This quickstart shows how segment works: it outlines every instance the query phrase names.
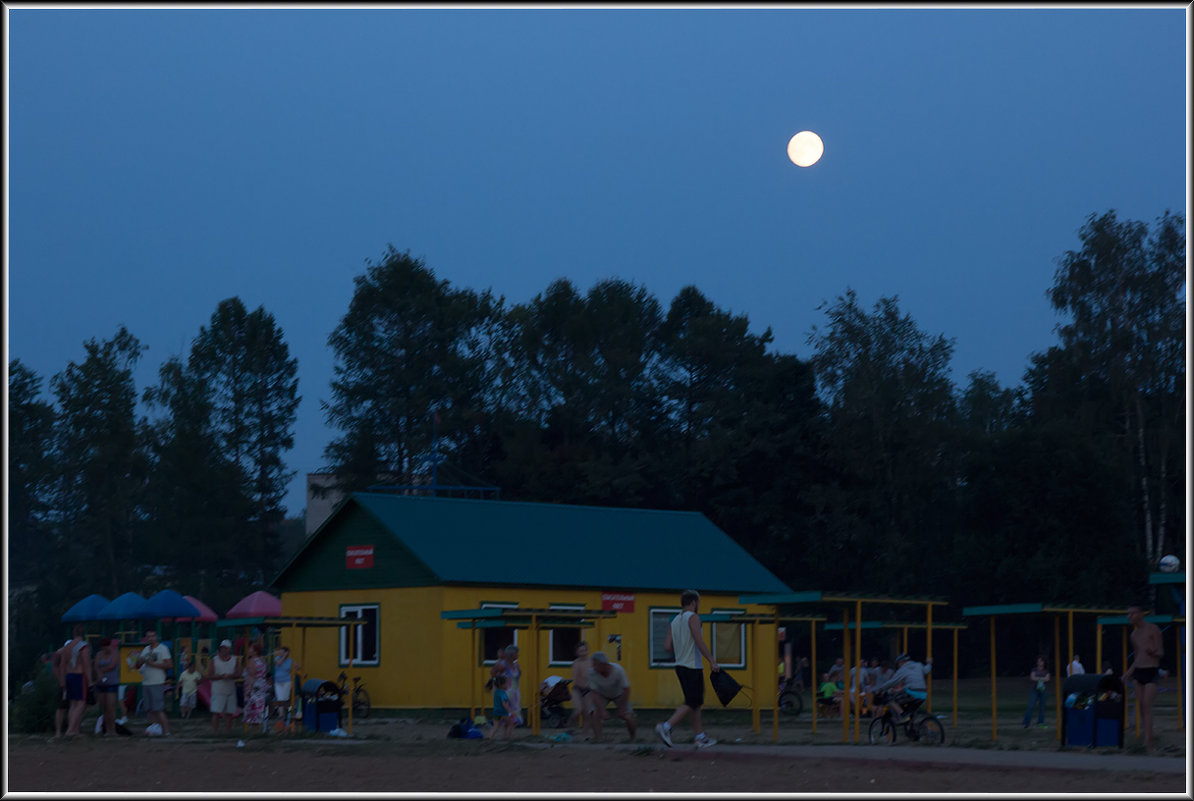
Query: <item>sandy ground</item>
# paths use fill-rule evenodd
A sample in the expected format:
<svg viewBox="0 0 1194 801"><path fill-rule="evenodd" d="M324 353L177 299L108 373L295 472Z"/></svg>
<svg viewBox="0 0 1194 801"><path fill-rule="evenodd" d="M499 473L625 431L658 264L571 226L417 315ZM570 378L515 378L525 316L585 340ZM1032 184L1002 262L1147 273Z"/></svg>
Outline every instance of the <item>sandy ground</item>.
<svg viewBox="0 0 1194 801"><path fill-rule="evenodd" d="M642 712L639 737L631 748L611 745L626 742L626 731L616 720L607 727L605 743L595 744L576 739L561 745L550 741L559 732L546 729L540 737L520 728L511 742L447 739L450 718L384 716L356 722L352 738L339 739L317 732L247 734L239 726L232 735L212 736L206 714L186 722L175 720L171 738L85 736L68 742L24 734L9 737L6 783L9 792L455 792L488 794L537 792L830 793L1099 793L1186 792L1186 773L1147 769L1156 762L1133 749L1089 755L1102 769L1071 769L1073 759L1056 759L1063 768L1042 767L1036 763L1059 757L1052 732L1018 729L1001 734L1004 765L965 764L965 758L979 759L984 749L964 746L955 734L943 748L964 761L937 762L927 746L901 742L894 749L918 749L913 760L895 763L881 759L882 746L852 745L843 756L841 723L823 722L814 737L807 724L784 724L781 748L773 748L768 717L757 735L742 718L710 724L710 731L724 741L713 749L694 751L682 725L675 749L666 749L650 731L657 714ZM1184 766L1184 735L1174 730L1159 753ZM837 745L817 757L806 747L783 749L783 744ZM133 731L143 732L145 723L133 721ZM1013 769L1023 759L1024 769Z"/></svg>

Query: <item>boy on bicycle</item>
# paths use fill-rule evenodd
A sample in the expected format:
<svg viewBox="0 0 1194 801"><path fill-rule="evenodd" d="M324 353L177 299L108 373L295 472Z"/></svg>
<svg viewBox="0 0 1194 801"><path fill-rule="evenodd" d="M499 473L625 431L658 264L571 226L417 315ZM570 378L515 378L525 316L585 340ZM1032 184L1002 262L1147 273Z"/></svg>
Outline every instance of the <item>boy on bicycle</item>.
<svg viewBox="0 0 1194 801"><path fill-rule="evenodd" d="M932 657L927 658L925 665L910 659L907 653L901 653L897 658L897 669L890 679L874 688L876 694L891 687L902 688L890 698L889 702L894 709L899 723L907 722L908 718L901 703L917 702L925 700L927 687L925 676L930 673L932 665Z"/></svg>

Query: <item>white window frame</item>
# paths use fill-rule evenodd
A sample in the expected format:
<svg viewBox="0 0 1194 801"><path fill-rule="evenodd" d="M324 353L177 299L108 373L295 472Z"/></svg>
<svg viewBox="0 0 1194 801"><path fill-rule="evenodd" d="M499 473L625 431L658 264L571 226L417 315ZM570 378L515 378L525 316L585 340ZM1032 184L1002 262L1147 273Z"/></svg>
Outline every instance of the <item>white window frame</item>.
<svg viewBox="0 0 1194 801"><path fill-rule="evenodd" d="M344 618L349 616L348 612L355 612L354 618L364 618L363 611L369 609L375 610L374 650L375 656L373 660L365 660L357 658L362 652L362 647L366 626L343 626L339 628L339 666L344 667L349 665L348 652L347 648L349 631L353 631L356 636L353 658L350 663L354 666L376 666L380 664L380 648L381 644L380 627L380 603L364 603L360 604L342 604L339 608L339 617Z"/></svg>
<svg viewBox="0 0 1194 801"><path fill-rule="evenodd" d="M658 648L663 657L658 659L656 657L655 619L658 614L664 616L669 626L671 619L684 610L680 607L651 607L649 611L648 628L648 642L649 668L669 668L674 666L675 662L674 653L670 653L664 650L663 646L666 641L666 632L663 640L658 642Z"/></svg>
<svg viewBox="0 0 1194 801"><path fill-rule="evenodd" d="M739 622L739 647L741 659L738 663L723 662L719 661L719 666L727 668L745 668L747 664L746 624ZM725 623L711 623L710 649L716 658L718 654L717 648L718 625L735 625L727 622ZM711 609L710 615L745 615L745 610L739 609Z"/></svg>
<svg viewBox="0 0 1194 801"><path fill-rule="evenodd" d="M517 609L519 604L516 602L482 602L479 608ZM497 660L492 657L486 650L484 646L484 637L483 634L480 638L482 646L482 665L487 666L493 666ZM512 644L518 646L518 628L513 630L513 639Z"/></svg>
<svg viewBox="0 0 1194 801"><path fill-rule="evenodd" d="M548 632L548 645L549 667L571 666L573 659L568 659L563 661L553 660L555 642L554 641L555 629L549 627ZM559 603L557 604L549 604L549 609L575 611L585 609L585 604L581 603Z"/></svg>

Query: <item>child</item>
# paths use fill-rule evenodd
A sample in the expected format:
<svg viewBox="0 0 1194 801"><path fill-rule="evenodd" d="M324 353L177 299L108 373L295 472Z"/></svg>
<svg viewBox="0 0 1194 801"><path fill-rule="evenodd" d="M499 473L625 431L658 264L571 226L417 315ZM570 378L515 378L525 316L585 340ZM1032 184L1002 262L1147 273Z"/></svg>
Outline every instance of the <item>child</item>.
<svg viewBox="0 0 1194 801"><path fill-rule="evenodd" d="M493 728L490 733L490 738L497 738L499 729L503 738L509 739L512 735L514 716L511 708L511 704L507 690L510 680L504 673L494 677L494 702L492 712L494 720Z"/></svg>
<svg viewBox="0 0 1194 801"><path fill-rule="evenodd" d="M197 696L197 688L202 678L196 667L195 661L192 659L187 665L186 669L179 677L178 683L180 692L180 711L182 719L188 719L195 708Z"/></svg>

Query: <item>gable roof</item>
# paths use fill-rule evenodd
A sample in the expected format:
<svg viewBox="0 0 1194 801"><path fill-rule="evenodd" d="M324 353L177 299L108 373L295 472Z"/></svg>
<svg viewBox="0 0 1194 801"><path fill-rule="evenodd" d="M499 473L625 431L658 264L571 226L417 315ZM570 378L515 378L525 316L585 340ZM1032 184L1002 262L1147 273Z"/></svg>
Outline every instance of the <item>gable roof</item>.
<svg viewBox="0 0 1194 801"><path fill-rule="evenodd" d="M440 584L546 586L679 591L690 587L702 592L790 592L789 588L701 513L402 495L363 492L351 494L280 573L275 585L280 587L293 567L317 554L320 535L362 511L402 545Z"/></svg>

